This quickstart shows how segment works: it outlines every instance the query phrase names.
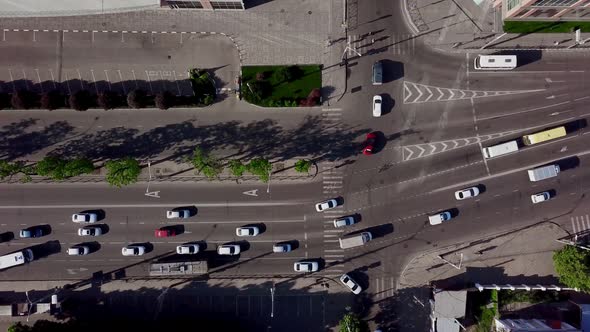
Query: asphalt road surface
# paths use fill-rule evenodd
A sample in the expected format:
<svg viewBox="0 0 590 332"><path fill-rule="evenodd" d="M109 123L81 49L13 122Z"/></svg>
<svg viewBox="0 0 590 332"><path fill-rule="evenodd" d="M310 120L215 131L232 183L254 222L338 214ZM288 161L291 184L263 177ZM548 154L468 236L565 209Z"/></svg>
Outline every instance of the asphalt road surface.
<svg viewBox="0 0 590 332"><path fill-rule="evenodd" d="M397 277L411 256L424 251L473 241L543 221L569 224L573 215L586 214L589 168L587 90L585 85L590 67L587 53L517 52L520 66L513 71L489 72L473 70L474 54L445 54L429 49L405 29L399 2L377 1L375 6L358 6L348 34L362 57L349 53L347 93L340 102L322 108L296 112L242 111L241 104L224 100L220 107L228 107L227 113L184 110L154 113L139 117L124 112L78 113L24 111L5 114L0 135L7 141L0 151L5 158L38 158L47 153L74 154L77 150L96 158L121 155L129 151L138 158L181 154L198 143L227 154L260 149L273 158L317 157L320 174L313 182L296 184L271 183L269 194L265 184L156 184L162 198L145 197L145 186L137 185L117 190L103 185L0 185L0 232L15 232L30 225L49 224L52 233L39 239L16 239L0 244L0 252L6 253L33 246L41 257L30 264L0 272L0 279L82 279L99 272L130 276L145 275L150 261L171 256L177 244L201 240L212 255L212 276L309 276L292 271L295 260L317 259L323 268L312 275L333 278L351 270L375 299L390 298L394 293ZM2 61L3 90L11 91L10 74L25 73L28 81L41 64L68 78L80 67L83 74L115 72L180 71L194 62L201 66L202 58L189 56L190 50L207 50L231 57L224 44L198 39L182 44L174 37L159 37L158 41L126 39L122 44L105 43L116 36L67 35L63 39L66 69L54 65L56 36L46 36L26 62L15 61L16 53ZM522 135L561 125L567 128L567 137L536 145L523 147L517 152L488 160L483 158L481 148L518 138ZM242 243L245 250L239 257L231 259L218 258L212 253L218 244L239 240L235 235L235 228L247 224L262 224L265 232ZM99 222L109 227L105 235L87 240L76 235L77 226L69 220L72 213L85 210L99 210L105 217ZM371 230L375 239L361 248L340 250L337 238L360 230ZM554 162L563 170L556 178L530 183L525 170ZM164 214L167 209L187 205L198 212L186 221L166 221ZM121 247L129 243L149 243L153 249L143 257L121 257ZM66 247L90 240L97 249L84 259L65 255ZM360 155L360 145L368 132L378 132L381 141L373 156ZM2 49L18 45L23 51L32 48L29 34L10 35L9 42L0 43ZM385 84L371 86L371 65L378 60L385 61ZM314 202L340 196L344 205L323 213L314 212ZM371 99L377 93L383 96L386 113L381 118L371 118ZM476 185L482 193L474 198L457 202L454 191ZM182 234L168 238L154 238L154 230L165 225L178 226ZM272 254L272 243L292 240L298 247L289 254ZM449 210L454 219L437 226L428 225L428 215ZM333 228L333 218L355 214L358 224L340 229ZM553 195L549 201L533 205L529 195L550 189ZM223 76L230 83L237 60L234 56L208 65L232 64ZM74 56L70 49L79 43L86 46L98 43L84 56ZM165 58L173 42L183 65ZM130 56L135 57L131 65L113 65ZM89 56L104 60L98 66ZM24 82L24 88L42 87ZM257 196L243 194L257 189ZM118 61L106 61L115 53Z"/></svg>

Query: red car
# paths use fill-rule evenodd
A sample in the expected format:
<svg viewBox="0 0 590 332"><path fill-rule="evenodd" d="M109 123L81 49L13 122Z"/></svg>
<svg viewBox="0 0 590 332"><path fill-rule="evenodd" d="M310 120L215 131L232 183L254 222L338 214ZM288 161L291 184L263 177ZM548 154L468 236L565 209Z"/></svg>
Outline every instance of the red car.
<svg viewBox="0 0 590 332"><path fill-rule="evenodd" d="M174 236L176 235L176 233L173 229L165 228L161 228L156 230L155 231L155 237L160 238Z"/></svg>
<svg viewBox="0 0 590 332"><path fill-rule="evenodd" d="M372 155L377 137L378 136L374 133L368 133L365 141L363 144L363 148L362 153L365 155Z"/></svg>

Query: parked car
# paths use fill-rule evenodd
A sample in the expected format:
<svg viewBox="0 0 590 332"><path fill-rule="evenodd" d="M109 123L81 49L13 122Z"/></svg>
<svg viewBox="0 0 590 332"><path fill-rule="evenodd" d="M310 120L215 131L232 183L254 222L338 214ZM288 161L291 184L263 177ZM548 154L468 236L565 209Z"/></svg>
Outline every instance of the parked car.
<svg viewBox="0 0 590 332"><path fill-rule="evenodd" d="M218 246L217 251L218 255L236 255L240 254L241 250L240 246L236 244L226 244Z"/></svg>
<svg viewBox="0 0 590 332"><path fill-rule="evenodd" d="M283 253L290 252L292 251L292 247L291 244L287 243L278 243L274 245L273 246L273 253Z"/></svg>
<svg viewBox="0 0 590 332"><path fill-rule="evenodd" d="M372 155L374 151L377 137L377 135L373 132L367 134L366 138L363 144L363 148L362 153L365 155Z"/></svg>
<svg viewBox="0 0 590 332"><path fill-rule="evenodd" d="M294 264L294 271L299 272L315 272L319 270L319 265L317 262L313 261L300 261L295 263Z"/></svg>
<svg viewBox="0 0 590 332"><path fill-rule="evenodd" d="M125 256L139 256L144 255L146 251L146 247L143 245L128 245L122 248L122 255Z"/></svg>
<svg viewBox="0 0 590 332"><path fill-rule="evenodd" d="M338 206L338 203L336 199L330 199L316 204L316 208L317 212L321 212L327 210L332 209Z"/></svg>
<svg viewBox="0 0 590 332"><path fill-rule="evenodd" d="M373 117L380 117L382 114L382 97L379 95L375 95L374 97L373 95L372 110Z"/></svg>
<svg viewBox="0 0 590 332"><path fill-rule="evenodd" d="M93 223L97 222L98 218L98 217L96 213L77 213L72 215L72 221L78 223Z"/></svg>
<svg viewBox="0 0 590 332"><path fill-rule="evenodd" d="M543 192L542 192L531 195L531 199L534 204L546 201L550 199L551 197L550 193L547 191Z"/></svg>
<svg viewBox="0 0 590 332"><path fill-rule="evenodd" d="M340 281L355 294L359 295L362 290L362 287L354 280L348 275L344 274L340 277Z"/></svg>
<svg viewBox="0 0 590 332"><path fill-rule="evenodd" d="M428 217L429 219L429 223L432 225L437 225L442 223L442 222L450 220L452 217L451 213L448 211L444 211Z"/></svg>
<svg viewBox="0 0 590 332"><path fill-rule="evenodd" d="M155 237L160 238L169 237L177 235L175 230L171 228L166 228L165 227L155 230Z"/></svg>
<svg viewBox="0 0 590 332"><path fill-rule="evenodd" d="M176 247L176 250L177 254L196 254L199 252L200 248L198 244L190 244L186 243L188 244L183 244Z"/></svg>
<svg viewBox="0 0 590 332"><path fill-rule="evenodd" d="M192 215L190 215L190 211L187 209L174 209L172 210L168 210L166 213L167 220L168 219L181 219L188 218Z"/></svg>
<svg viewBox="0 0 590 332"><path fill-rule="evenodd" d="M45 235L42 227L38 226L32 226L27 228L20 230L19 234L20 238L34 238L41 237Z"/></svg>
<svg viewBox="0 0 590 332"><path fill-rule="evenodd" d="M466 188L455 192L455 198L458 200L462 200L473 197L478 196L480 192L478 188L476 187L469 187L471 188Z"/></svg>
<svg viewBox="0 0 590 332"><path fill-rule="evenodd" d="M260 232L259 228L256 226L242 226L244 227L240 227L236 228L236 235L240 237L253 236L257 236Z"/></svg>
<svg viewBox="0 0 590 332"><path fill-rule="evenodd" d="M102 230L100 227L96 226L84 226L86 227L79 228L78 231L78 235L81 236L98 236L102 235Z"/></svg>
<svg viewBox="0 0 590 332"><path fill-rule="evenodd" d="M346 216L334 220L334 227L336 228L343 227L355 224L355 218L352 216Z"/></svg>
<svg viewBox="0 0 590 332"><path fill-rule="evenodd" d="M76 245L69 248L68 247L67 253L68 255L73 256L86 255L90 253L90 249L88 246L80 245Z"/></svg>

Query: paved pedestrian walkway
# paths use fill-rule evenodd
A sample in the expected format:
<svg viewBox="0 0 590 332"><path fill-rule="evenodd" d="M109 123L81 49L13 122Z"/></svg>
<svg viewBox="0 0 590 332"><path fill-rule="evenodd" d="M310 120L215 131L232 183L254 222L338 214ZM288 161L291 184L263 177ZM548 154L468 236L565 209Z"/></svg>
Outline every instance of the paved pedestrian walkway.
<svg viewBox="0 0 590 332"><path fill-rule="evenodd" d="M590 49L590 43L576 45L574 33L562 33L548 34L544 33L526 34L505 34L502 28L501 8L492 8L492 0L404 0L404 9L409 27L428 44L435 48L445 51L462 52L480 52L484 48L491 51L504 50L546 49L551 50L585 50ZM581 40L590 38L590 33L583 33Z"/></svg>
<svg viewBox="0 0 590 332"><path fill-rule="evenodd" d="M551 284L557 282L553 265L552 256L554 251L564 246L555 240L568 234L567 230L553 223L544 223L526 229L501 235L469 244L420 254L412 258L405 267L398 281L398 288L403 288L427 286L433 281L438 285L441 280L445 282L440 285L457 286L473 285L473 283L540 284Z"/></svg>
<svg viewBox="0 0 590 332"><path fill-rule="evenodd" d="M142 169L138 179L138 183L155 182L206 182L210 181L235 182L260 182L260 177L246 173L238 179L226 168L216 179L210 179L203 175L196 172L192 164L172 161L163 161L161 162L152 162L148 168L147 162L141 163ZM295 181L297 182L314 180L318 173L318 169L316 165L312 165L308 173L300 173L294 170L294 164L299 160L289 160L275 163L274 162L271 177L273 182L278 181ZM106 168L102 167L90 174L73 177L63 180L54 180L50 178L41 176L32 176L28 183L95 183L106 182L105 177L107 173ZM11 177L0 179L2 183L23 183L23 176L19 174ZM31 162L26 162L26 164L31 164Z"/></svg>

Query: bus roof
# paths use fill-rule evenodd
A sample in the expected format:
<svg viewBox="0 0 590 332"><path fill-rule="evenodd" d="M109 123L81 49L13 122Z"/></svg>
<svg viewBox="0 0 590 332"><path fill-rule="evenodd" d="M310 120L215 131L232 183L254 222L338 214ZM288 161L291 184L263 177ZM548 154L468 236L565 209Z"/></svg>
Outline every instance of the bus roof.
<svg viewBox="0 0 590 332"><path fill-rule="evenodd" d="M517 59L516 55L479 55L479 63L481 67L492 68L512 68L516 67L517 63Z"/></svg>

